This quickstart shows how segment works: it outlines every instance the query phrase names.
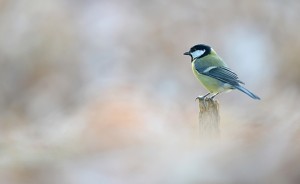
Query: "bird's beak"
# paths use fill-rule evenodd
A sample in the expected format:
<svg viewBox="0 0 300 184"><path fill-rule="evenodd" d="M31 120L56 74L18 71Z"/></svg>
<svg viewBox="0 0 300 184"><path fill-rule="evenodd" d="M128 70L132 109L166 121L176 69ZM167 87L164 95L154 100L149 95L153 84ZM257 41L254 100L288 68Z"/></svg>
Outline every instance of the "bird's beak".
<svg viewBox="0 0 300 184"><path fill-rule="evenodd" d="M189 55L191 58L191 63L193 60L193 58L191 53L189 52L185 52L184 55Z"/></svg>
<svg viewBox="0 0 300 184"><path fill-rule="evenodd" d="M184 55L191 55L190 52L185 52Z"/></svg>

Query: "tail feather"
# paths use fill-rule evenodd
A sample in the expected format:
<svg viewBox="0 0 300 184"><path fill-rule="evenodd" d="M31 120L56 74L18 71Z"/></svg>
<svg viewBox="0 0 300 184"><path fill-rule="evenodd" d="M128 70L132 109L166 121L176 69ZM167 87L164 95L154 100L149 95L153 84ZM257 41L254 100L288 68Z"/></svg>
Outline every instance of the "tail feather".
<svg viewBox="0 0 300 184"><path fill-rule="evenodd" d="M259 99L261 98L251 92L245 88L239 85L240 86L235 86L235 88L246 94L252 98L257 100L261 100Z"/></svg>

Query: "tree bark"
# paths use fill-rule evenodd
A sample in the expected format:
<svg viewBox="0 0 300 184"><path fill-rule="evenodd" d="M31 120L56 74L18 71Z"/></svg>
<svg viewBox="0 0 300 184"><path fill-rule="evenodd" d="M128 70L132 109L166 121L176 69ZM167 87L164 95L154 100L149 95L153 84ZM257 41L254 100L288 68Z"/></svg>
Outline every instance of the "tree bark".
<svg viewBox="0 0 300 184"><path fill-rule="evenodd" d="M204 99L206 100L200 99L199 102L199 133L200 137L205 138L216 138L220 136L220 131L219 127L220 121L219 108L219 104L217 101L209 99Z"/></svg>

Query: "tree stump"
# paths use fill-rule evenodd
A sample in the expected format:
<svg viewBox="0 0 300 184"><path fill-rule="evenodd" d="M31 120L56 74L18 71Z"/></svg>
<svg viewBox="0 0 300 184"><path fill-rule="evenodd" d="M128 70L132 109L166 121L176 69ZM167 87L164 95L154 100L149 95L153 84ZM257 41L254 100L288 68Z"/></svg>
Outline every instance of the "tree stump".
<svg viewBox="0 0 300 184"><path fill-rule="evenodd" d="M220 121L219 108L219 104L217 101L207 98L209 99L199 99L199 133L200 137L205 138L218 138L220 135L220 131L219 127Z"/></svg>

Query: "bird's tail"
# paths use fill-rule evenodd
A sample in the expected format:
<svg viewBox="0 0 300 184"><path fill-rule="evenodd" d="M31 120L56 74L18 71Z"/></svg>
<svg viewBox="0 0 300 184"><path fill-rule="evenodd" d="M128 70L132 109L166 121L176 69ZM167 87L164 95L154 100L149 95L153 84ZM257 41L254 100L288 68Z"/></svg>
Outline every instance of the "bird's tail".
<svg viewBox="0 0 300 184"><path fill-rule="evenodd" d="M260 97L259 97L251 92L245 88L239 85L237 86L235 86L235 88L241 91L249 96L254 99L259 100L260 100Z"/></svg>

